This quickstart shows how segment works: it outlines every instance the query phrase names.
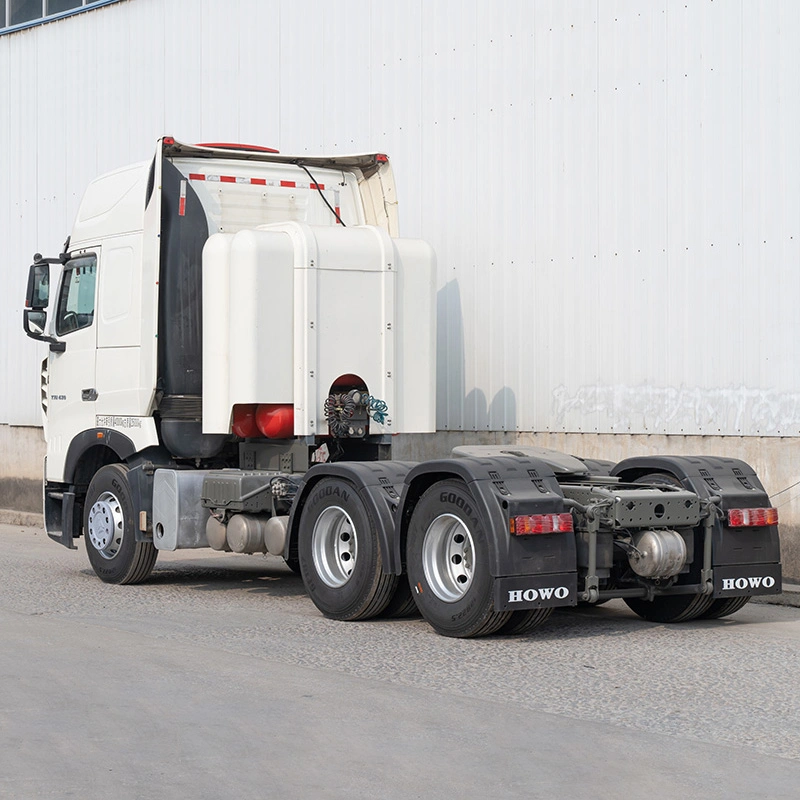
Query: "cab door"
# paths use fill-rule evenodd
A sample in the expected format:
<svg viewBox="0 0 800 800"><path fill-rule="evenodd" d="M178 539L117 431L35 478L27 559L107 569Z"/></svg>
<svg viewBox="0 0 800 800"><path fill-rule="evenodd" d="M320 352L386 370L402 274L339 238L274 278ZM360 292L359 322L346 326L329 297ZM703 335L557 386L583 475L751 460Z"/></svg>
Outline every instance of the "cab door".
<svg viewBox="0 0 800 800"><path fill-rule="evenodd" d="M97 324L95 318L98 267L100 259L100 247L94 247L73 255L63 267L54 312L50 324L51 334L64 345L64 350L52 347L49 354L47 391L47 433L48 439L47 480L62 481L67 450L75 436L95 426Z"/></svg>

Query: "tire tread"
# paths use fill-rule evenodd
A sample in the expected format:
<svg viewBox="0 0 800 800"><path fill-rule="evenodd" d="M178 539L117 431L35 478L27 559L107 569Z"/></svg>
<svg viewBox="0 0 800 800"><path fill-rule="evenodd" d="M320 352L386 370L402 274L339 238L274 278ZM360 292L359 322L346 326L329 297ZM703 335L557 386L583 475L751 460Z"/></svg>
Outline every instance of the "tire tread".
<svg viewBox="0 0 800 800"><path fill-rule="evenodd" d="M502 635L520 635L528 633L543 624L551 615L554 609L550 607L521 611L513 611L510 619L499 629L498 633Z"/></svg>
<svg viewBox="0 0 800 800"><path fill-rule="evenodd" d="M751 600L751 596L739 596L741 597L723 598L719 598L713 601L708 610L701 614L700 618L705 619L718 619L735 613L745 606Z"/></svg>

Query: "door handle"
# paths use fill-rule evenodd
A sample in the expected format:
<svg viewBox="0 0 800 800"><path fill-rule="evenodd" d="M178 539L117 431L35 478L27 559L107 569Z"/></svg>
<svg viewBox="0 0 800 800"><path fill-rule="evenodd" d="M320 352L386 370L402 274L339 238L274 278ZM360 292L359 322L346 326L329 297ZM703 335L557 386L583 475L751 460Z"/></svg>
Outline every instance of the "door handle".
<svg viewBox="0 0 800 800"><path fill-rule="evenodd" d="M98 396L97 390L94 388L87 389L83 389L81 393L83 401L95 401Z"/></svg>

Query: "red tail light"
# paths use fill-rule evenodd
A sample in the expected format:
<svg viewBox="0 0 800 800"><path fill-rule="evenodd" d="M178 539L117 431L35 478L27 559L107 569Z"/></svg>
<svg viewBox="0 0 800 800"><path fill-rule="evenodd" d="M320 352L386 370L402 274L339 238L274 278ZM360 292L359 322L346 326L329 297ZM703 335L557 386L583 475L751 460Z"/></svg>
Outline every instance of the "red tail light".
<svg viewBox="0 0 800 800"><path fill-rule="evenodd" d="M256 409L255 418L258 429L265 437L273 439L287 439L292 437L294 433L294 405L282 404L259 404Z"/></svg>
<svg viewBox="0 0 800 800"><path fill-rule="evenodd" d="M236 404L233 408L233 413L232 430L234 434L242 438L251 438L258 437L260 434L256 421L256 404Z"/></svg>
<svg viewBox="0 0 800 800"><path fill-rule="evenodd" d="M778 524L778 512L776 508L751 508L749 509L730 509L728 512L728 523L730 527L761 527Z"/></svg>
<svg viewBox="0 0 800 800"><path fill-rule="evenodd" d="M559 514L529 515L519 515L510 518L510 533L516 535L522 535L543 534L573 531L573 519L571 513L563 513Z"/></svg>

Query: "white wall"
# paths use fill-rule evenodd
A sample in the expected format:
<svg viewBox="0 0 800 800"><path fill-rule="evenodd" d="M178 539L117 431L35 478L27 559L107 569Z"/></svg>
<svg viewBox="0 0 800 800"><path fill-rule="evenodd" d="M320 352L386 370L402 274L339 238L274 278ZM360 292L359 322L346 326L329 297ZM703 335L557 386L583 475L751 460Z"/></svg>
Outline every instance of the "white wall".
<svg viewBox="0 0 800 800"><path fill-rule="evenodd" d="M402 230L430 240L439 254L439 428L447 429L794 436L800 434L800 319L795 310L800 287L800 4L792 0L626 0L505 0L130 0L0 38L0 242L0 350L9 378L0 388L0 423L38 424L40 347L25 339L20 324L26 269L35 250L55 255L68 232L83 186L98 173L151 155L156 137L165 132L187 141L241 141L275 146L286 152L386 151L392 158L399 189Z"/></svg>

